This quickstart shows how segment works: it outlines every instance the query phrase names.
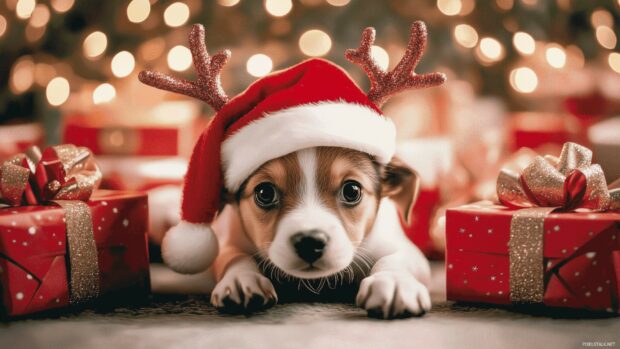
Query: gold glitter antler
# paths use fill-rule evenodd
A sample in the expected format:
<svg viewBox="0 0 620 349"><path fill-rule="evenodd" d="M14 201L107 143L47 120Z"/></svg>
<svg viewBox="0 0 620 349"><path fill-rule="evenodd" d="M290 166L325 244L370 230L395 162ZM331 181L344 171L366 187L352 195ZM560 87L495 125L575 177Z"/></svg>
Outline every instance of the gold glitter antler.
<svg viewBox="0 0 620 349"><path fill-rule="evenodd" d="M372 57L370 51L375 39L375 29L371 27L366 28L363 32L360 45L357 49L348 49L345 53L345 58L351 62L359 66L365 71L369 78L371 83L371 88L367 95L369 99L379 107L385 103L391 96L403 90L411 88L419 89L421 88L438 86L445 82L446 76L442 73L432 73L417 75L414 71L421 58L427 42L427 32L425 24L420 21L416 21L411 25L410 35L406 51L402 59L392 71L387 72L380 68L376 62Z"/></svg>
<svg viewBox="0 0 620 349"><path fill-rule="evenodd" d="M181 78L173 77L159 72L147 71L140 72L139 76L139 80L144 83L153 87L193 97L204 101L217 111L221 109L228 101L228 97L221 86L220 73L223 67L227 62L231 54L229 50L219 52L212 56L208 55L205 39L205 30L203 26L199 24L194 24L189 35L189 43L194 65L196 70L197 77L197 81L191 81Z"/></svg>

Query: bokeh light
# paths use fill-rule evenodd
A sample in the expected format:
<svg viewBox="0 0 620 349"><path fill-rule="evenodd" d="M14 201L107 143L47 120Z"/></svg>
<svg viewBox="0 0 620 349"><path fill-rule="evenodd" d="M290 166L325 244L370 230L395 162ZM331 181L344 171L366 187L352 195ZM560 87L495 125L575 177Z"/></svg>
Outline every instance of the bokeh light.
<svg viewBox="0 0 620 349"><path fill-rule="evenodd" d="M236 5L241 1L239 0L217 0L218 4L222 6L229 7L231 7Z"/></svg>
<svg viewBox="0 0 620 349"><path fill-rule="evenodd" d="M20 94L28 90L32 86L34 81L35 65L33 60L31 56L21 56L13 66L11 70L10 88L14 94Z"/></svg>
<svg viewBox="0 0 620 349"><path fill-rule="evenodd" d="M54 77L48 84L46 88L46 97L49 104L53 106L59 106L66 102L69 96L70 92L70 86L69 82L66 78L62 77Z"/></svg>
<svg viewBox="0 0 620 349"><path fill-rule="evenodd" d="M293 4L291 0L265 0L264 5L267 12L271 15L277 17L281 17L286 15L292 10Z"/></svg>
<svg viewBox="0 0 620 349"><path fill-rule="evenodd" d="M99 31L95 31L88 35L85 39L83 43L83 51L84 55L88 58L95 58L103 54L107 47L107 36L103 32Z"/></svg>
<svg viewBox="0 0 620 349"><path fill-rule="evenodd" d="M327 0L327 3L333 6L334 6L338 7L345 6L350 3L350 0Z"/></svg>
<svg viewBox="0 0 620 349"><path fill-rule="evenodd" d="M504 11L508 11L512 9L514 5L514 0L496 0L496 5L499 9Z"/></svg>
<svg viewBox="0 0 620 349"><path fill-rule="evenodd" d="M29 23L32 27L39 28L46 26L50 19L50 11L46 4L38 4L35 8L31 15Z"/></svg>
<svg viewBox="0 0 620 349"><path fill-rule="evenodd" d="M135 23L140 23L146 20L150 14L151 6L149 0L132 0L127 7L127 17L130 22Z"/></svg>
<svg viewBox="0 0 620 349"><path fill-rule="evenodd" d="M617 73L620 73L620 53L614 52L613 52L608 55L608 63L611 69Z"/></svg>
<svg viewBox="0 0 620 349"><path fill-rule="evenodd" d="M167 7L164 13L164 21L168 26L173 27L178 27L184 24L188 21L190 16L190 12L189 8L185 3L179 2L175 2Z"/></svg>
<svg viewBox="0 0 620 349"><path fill-rule="evenodd" d="M34 10L36 5L36 1L34 0L19 0L16 5L15 9L16 15L19 19L26 19L30 18Z"/></svg>
<svg viewBox="0 0 620 349"><path fill-rule="evenodd" d="M462 46L468 48L472 48L476 46L478 42L478 34L476 30L471 26L467 24L460 24L455 27L453 33L455 41Z"/></svg>
<svg viewBox="0 0 620 349"><path fill-rule="evenodd" d="M602 8L597 8L597 9L593 11L590 18L592 26L597 29L600 25L601 26L613 27L614 23L613 17L611 13L608 11Z"/></svg>
<svg viewBox="0 0 620 349"><path fill-rule="evenodd" d="M266 75L271 72L273 67L273 63L270 57L264 54L255 54L248 59L246 66L247 72L251 75L255 77L261 77Z"/></svg>
<svg viewBox="0 0 620 349"><path fill-rule="evenodd" d="M386 50L379 46L375 45L371 46L371 55L380 68L384 70L384 71L388 69L389 63L389 55Z"/></svg>
<svg viewBox="0 0 620 349"><path fill-rule="evenodd" d="M566 63L566 54L564 49L559 45L551 43L547 45L545 53L545 57L549 65L555 68L563 68Z"/></svg>
<svg viewBox="0 0 620 349"><path fill-rule="evenodd" d="M462 4L461 0L437 0L437 8L445 15L450 16L454 16L459 14L460 13L462 8Z"/></svg>
<svg viewBox="0 0 620 349"><path fill-rule="evenodd" d="M107 103L111 101L115 98L116 94L115 87L108 83L103 83L94 89L92 99L93 99L93 103L97 105Z"/></svg>
<svg viewBox="0 0 620 349"><path fill-rule="evenodd" d="M182 45L177 45L168 51L167 60L169 68L175 71L185 71L191 66L192 62L192 58L191 51L186 47Z"/></svg>
<svg viewBox="0 0 620 349"><path fill-rule="evenodd" d="M601 46L607 49L615 49L617 42L617 38L614 32L610 27L604 26L600 26L596 28L596 38Z"/></svg>
<svg viewBox="0 0 620 349"><path fill-rule="evenodd" d="M40 86L46 86L51 79L55 77L56 73L56 69L52 65L45 63L36 63L35 68L34 78L36 83Z"/></svg>
<svg viewBox="0 0 620 349"><path fill-rule="evenodd" d="M0 37L2 37L5 33L7 29L7 21L5 17L1 15L0 16Z"/></svg>
<svg viewBox="0 0 620 349"><path fill-rule="evenodd" d="M530 34L523 32L518 32L514 34L512 42L516 50L520 53L524 55L531 55L535 52L536 44L534 38Z"/></svg>
<svg viewBox="0 0 620 349"><path fill-rule="evenodd" d="M478 46L477 55L480 60L485 63L493 63L499 61L503 58L505 54L504 49L501 43L496 39L490 37L486 37L481 39Z"/></svg>
<svg viewBox="0 0 620 349"><path fill-rule="evenodd" d="M518 92L525 93L530 93L535 91L538 85L538 79L537 75L531 68L525 67L521 67L515 69L511 71L510 76L510 83L513 88Z"/></svg>
<svg viewBox="0 0 620 349"><path fill-rule="evenodd" d="M128 76L134 70L135 66L135 58L130 52L126 51L121 51L116 54L112 59L111 64L111 68L112 72L116 77L120 78Z"/></svg>
<svg viewBox="0 0 620 349"><path fill-rule="evenodd" d="M328 34L323 31L317 29L309 30L302 34L299 40L299 46L301 50L305 55L312 56L322 56L328 53L331 48L332 43L331 39Z"/></svg>
<svg viewBox="0 0 620 349"><path fill-rule="evenodd" d="M59 13L63 13L68 11L73 7L75 0L51 0L51 5L54 10L55 11Z"/></svg>

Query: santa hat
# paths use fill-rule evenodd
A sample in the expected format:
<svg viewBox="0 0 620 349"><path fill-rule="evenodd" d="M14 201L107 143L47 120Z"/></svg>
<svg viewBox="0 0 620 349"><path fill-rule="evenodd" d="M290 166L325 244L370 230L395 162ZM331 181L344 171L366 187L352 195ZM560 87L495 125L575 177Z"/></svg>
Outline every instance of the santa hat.
<svg viewBox="0 0 620 349"><path fill-rule="evenodd" d="M219 86L218 75L230 53L224 52L209 57L204 46L204 28L194 25L190 39L195 65L200 76L195 83L177 79L176 85L169 83L170 78L158 73L142 72L139 78L147 84L201 98L219 110L201 135L193 150L184 184L180 223L168 231L162 243L162 254L165 261L172 269L184 273L197 273L209 267L218 252L218 244L210 225L224 204L223 197L226 193L236 193L245 180L262 165L268 161L302 149L321 146L343 147L371 154L379 163L387 164L394 154L396 134L394 125L356 84L343 69L325 60L311 59L294 66L259 79L229 102ZM201 95L206 89L210 89L209 94Z"/></svg>

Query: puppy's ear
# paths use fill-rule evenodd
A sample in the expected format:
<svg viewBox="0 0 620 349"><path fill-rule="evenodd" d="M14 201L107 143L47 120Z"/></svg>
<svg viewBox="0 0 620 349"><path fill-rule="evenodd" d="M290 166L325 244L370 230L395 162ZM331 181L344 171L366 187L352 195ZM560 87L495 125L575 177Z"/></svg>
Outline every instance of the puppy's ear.
<svg viewBox="0 0 620 349"><path fill-rule="evenodd" d="M398 158L394 157L390 163L384 167L382 175L381 193L381 197L388 197L393 200L407 225L410 225L410 212L412 207L416 201L419 191L419 177L417 173Z"/></svg>

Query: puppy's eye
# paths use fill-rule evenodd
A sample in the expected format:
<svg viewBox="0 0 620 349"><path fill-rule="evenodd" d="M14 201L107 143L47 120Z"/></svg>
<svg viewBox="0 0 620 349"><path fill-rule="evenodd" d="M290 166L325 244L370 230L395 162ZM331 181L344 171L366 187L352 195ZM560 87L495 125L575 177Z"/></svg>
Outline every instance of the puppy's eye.
<svg viewBox="0 0 620 349"><path fill-rule="evenodd" d="M352 206L357 205L361 201L362 195L362 188L361 184L356 181L350 180L344 183L341 188L340 193L340 198L341 202L347 205Z"/></svg>
<svg viewBox="0 0 620 349"><path fill-rule="evenodd" d="M264 182L257 185L254 190L254 200L258 206L264 209L270 209L276 206L279 202L279 196L277 191L274 185L268 182Z"/></svg>

